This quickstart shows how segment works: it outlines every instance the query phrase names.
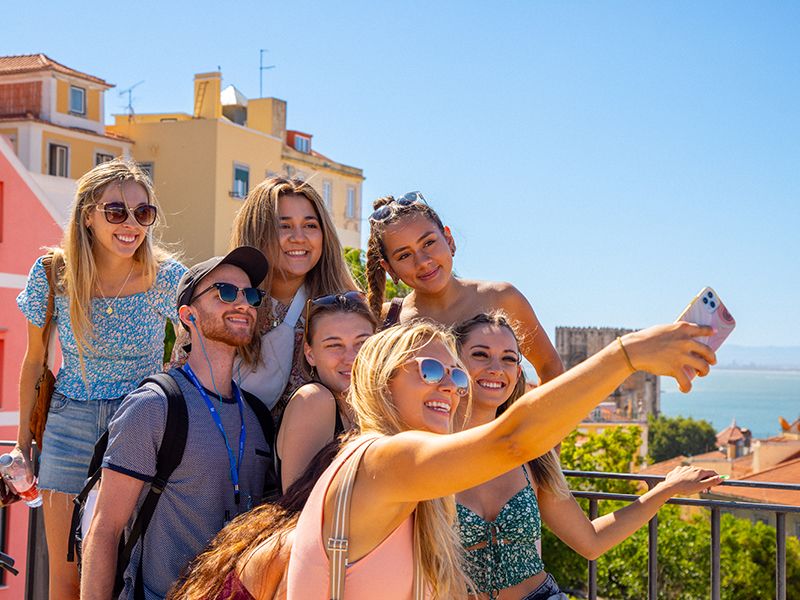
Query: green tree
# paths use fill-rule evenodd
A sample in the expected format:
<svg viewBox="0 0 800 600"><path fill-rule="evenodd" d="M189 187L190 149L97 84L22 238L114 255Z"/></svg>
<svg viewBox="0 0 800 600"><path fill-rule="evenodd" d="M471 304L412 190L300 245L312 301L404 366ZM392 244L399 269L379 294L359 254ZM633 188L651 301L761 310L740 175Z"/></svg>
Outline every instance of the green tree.
<svg viewBox="0 0 800 600"><path fill-rule="evenodd" d="M344 258L359 288L365 291L367 290L366 263L365 252L359 249L350 247L344 247ZM405 297L413 290L402 281L395 284L392 280L387 278L387 282L385 290L385 299L389 300L397 296L401 297Z"/></svg>
<svg viewBox="0 0 800 600"><path fill-rule="evenodd" d="M708 452L716 447L716 433L713 427L708 421L677 416L673 418L662 416L656 417L650 416L649 421L648 443L650 457L653 462L660 462L681 455L681 454L691 456Z"/></svg>

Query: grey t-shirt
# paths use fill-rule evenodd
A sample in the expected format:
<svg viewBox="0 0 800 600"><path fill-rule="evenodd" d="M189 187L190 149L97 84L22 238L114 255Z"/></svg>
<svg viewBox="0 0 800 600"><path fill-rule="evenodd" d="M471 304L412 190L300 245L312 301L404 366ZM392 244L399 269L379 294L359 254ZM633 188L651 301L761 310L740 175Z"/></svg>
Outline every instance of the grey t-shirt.
<svg viewBox="0 0 800 600"><path fill-rule="evenodd" d="M223 438L199 392L183 372L174 369L169 372L182 390L186 402L189 421L187 440L182 461L172 475L158 503L144 539L143 581L146 599L162 600L186 566L224 526L227 511L231 519L260 501L266 471L269 465L268 446L256 415L245 402L244 409L246 436L244 456L239 473L241 496L239 507L235 504L228 457ZM167 398L157 385L147 384L127 395L109 426L109 442L102 466L149 483L155 475L156 457L164 433L167 411ZM217 408L235 458L238 454L241 424L237 402L231 399L221 401L212 391L207 394ZM135 548L125 576L125 586L120 599L133 598L133 578L142 556L142 542ZM150 487L145 484L136 511Z"/></svg>

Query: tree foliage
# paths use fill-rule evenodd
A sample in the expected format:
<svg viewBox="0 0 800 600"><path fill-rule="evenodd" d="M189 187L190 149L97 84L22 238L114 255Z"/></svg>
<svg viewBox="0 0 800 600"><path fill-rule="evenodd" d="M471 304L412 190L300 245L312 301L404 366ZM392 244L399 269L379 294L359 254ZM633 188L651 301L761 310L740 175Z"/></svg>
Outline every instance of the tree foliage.
<svg viewBox="0 0 800 600"><path fill-rule="evenodd" d="M366 263L365 252L357 248L345 247L344 252L345 260L359 288L359 289L367 291ZM387 278L387 282L385 290L385 300L389 300L397 296L401 297L405 297L413 290L403 282L394 283L391 279Z"/></svg>
<svg viewBox="0 0 800 600"><path fill-rule="evenodd" d="M648 437L649 454L653 462L660 462L681 455L693 456L713 450L716 446L716 433L713 427L708 421L682 417L666 417L662 415L658 417L650 416L648 424L649 428Z"/></svg>
<svg viewBox="0 0 800 600"><path fill-rule="evenodd" d="M707 510L666 505L658 513L658 598L666 600L693 600L710 596L710 518ZM775 527L726 514L721 519L721 597L725 600L746 600L775 597ZM630 538L604 554L597 560L599 596L611 600L646 598L648 585L648 528L644 525ZM638 453L638 445L627 428L608 428L602 434L585 437L572 433L562 444L561 458L564 469L626 471L622 466L633 462ZM588 562L556 538L545 526L543 533L543 556L548 569L564 588L587 592ZM787 598L800 598L800 540L787 536ZM570 479L571 487L601 491L630 492L632 483L600 479L588 480ZM601 501L599 507L601 516L619 508L625 503ZM589 502L580 501L586 511Z"/></svg>

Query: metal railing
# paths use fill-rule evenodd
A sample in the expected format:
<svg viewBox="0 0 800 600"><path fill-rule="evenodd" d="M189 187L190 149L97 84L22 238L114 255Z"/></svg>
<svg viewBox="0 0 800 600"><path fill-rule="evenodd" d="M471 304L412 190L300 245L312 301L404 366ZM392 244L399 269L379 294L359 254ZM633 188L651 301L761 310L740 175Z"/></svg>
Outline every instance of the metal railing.
<svg viewBox="0 0 800 600"><path fill-rule="evenodd" d="M776 600L786 600L786 515L790 513L800 513L800 506L796 506L742 501L687 498L671 498L666 502L677 505L709 508L711 515L711 566L710 579L712 600L719 600L721 591L721 578L720 571L721 547L720 517L722 511L743 511L747 510L774 513L776 518L776 559L775 574ZM658 591L657 568L658 514L648 522L648 600L656 600ZM568 477L577 477L585 479L607 479L645 482L650 490L666 477L662 476L566 470L563 473ZM573 495L577 498L589 499L589 519L598 517L598 500L635 501L640 496L629 494L572 490ZM800 492L800 484L727 480L722 482L720 486L795 491ZM588 600L597 600L597 566L595 561L589 561Z"/></svg>

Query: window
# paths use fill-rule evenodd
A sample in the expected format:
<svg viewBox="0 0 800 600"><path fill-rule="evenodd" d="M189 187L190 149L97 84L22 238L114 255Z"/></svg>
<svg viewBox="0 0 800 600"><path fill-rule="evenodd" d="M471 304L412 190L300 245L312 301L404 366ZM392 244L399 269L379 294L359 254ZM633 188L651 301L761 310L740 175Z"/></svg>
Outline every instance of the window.
<svg viewBox="0 0 800 600"><path fill-rule="evenodd" d="M242 198L246 197L249 191L249 167L238 164L234 164L233 185L233 189L231 196L238 198Z"/></svg>
<svg viewBox="0 0 800 600"><path fill-rule="evenodd" d="M105 162L108 162L114 159L114 156L110 154L102 153L99 152L95 154L95 166L99 165Z"/></svg>
<svg viewBox="0 0 800 600"><path fill-rule="evenodd" d="M139 162L137 164L141 170L145 172L148 176L152 182L154 179L154 162Z"/></svg>
<svg viewBox="0 0 800 600"><path fill-rule="evenodd" d="M61 177L69 177L68 163L69 155L69 147L57 144L49 144L49 167L48 171L49 175Z"/></svg>
<svg viewBox="0 0 800 600"><path fill-rule="evenodd" d="M310 139L302 136L295 136L295 149L301 152L306 153L310 153Z"/></svg>
<svg viewBox="0 0 800 600"><path fill-rule="evenodd" d="M323 198L325 206L329 212L332 211L332 186L331 182L326 180L327 181L323 181Z"/></svg>
<svg viewBox="0 0 800 600"><path fill-rule="evenodd" d="M74 86L70 86L69 105L69 112L80 115L86 115L86 106L85 89Z"/></svg>
<svg viewBox="0 0 800 600"><path fill-rule="evenodd" d="M354 187L347 187L347 198L345 216L348 218L356 218L356 191Z"/></svg>

